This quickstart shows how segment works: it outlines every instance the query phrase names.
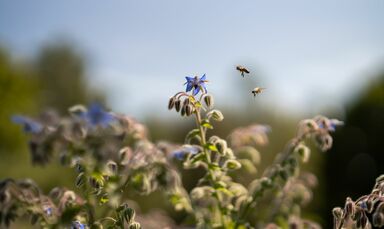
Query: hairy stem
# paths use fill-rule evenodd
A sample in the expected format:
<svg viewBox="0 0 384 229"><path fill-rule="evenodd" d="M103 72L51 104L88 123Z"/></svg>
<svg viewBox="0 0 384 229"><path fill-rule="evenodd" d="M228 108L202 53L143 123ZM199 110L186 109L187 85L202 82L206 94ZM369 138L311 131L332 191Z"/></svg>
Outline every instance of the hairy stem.
<svg viewBox="0 0 384 229"><path fill-rule="evenodd" d="M200 132L201 144L203 148L203 151L205 155L205 159L208 167L207 168L209 181L213 188L215 185L215 177L212 171L209 167L209 166L211 163L211 158L208 151L207 152L206 146L207 142L206 141L206 132L205 128L201 125L202 121L200 111L200 109L196 107L195 114L196 123L199 128ZM218 195L216 191L215 191L213 195L217 201L218 202L218 206L221 214L220 213L221 219L221 224L224 225L224 221L223 214L224 210L220 203L220 200Z"/></svg>

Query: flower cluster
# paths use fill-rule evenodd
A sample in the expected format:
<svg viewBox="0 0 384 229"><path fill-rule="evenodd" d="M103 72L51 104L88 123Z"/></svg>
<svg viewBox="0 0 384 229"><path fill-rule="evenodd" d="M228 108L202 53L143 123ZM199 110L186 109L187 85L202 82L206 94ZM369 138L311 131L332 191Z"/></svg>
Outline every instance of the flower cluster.
<svg viewBox="0 0 384 229"><path fill-rule="evenodd" d="M273 163L260 173L258 168L261 158L258 147L269 143L268 134L271 130L270 126L258 124L237 128L226 138L208 134L215 124L224 120L222 112L213 108L214 104L213 96L207 93L206 76L186 77L186 90L177 93L168 101L168 108L194 120L197 126L187 134L184 144L180 145L163 141L155 143L148 140L146 127L129 116L107 111L100 105L95 103L88 107L77 105L70 108L68 117L60 117L53 112L44 113L40 118L34 119L19 115L12 117L12 121L21 125L24 131L30 135L29 145L33 163L43 165L56 158L65 166L72 168L76 174L75 191L64 188L54 188L47 196L32 182L27 180L21 181L5 180L0 183L0 225L8 226L20 213L29 215L32 222L42 227L91 228L122 228L137 229L144 225L148 228L169 227L176 228L176 223L164 214L152 212L148 215L137 215L132 206L136 206L133 200L128 198L132 192L142 195L147 195L158 190L164 193L176 210L182 211L190 217L182 224L196 228L239 228L243 229L288 227L293 228L320 228L316 223L302 218L301 207L307 204L312 198L312 190L318 181L314 175L300 171L300 164L308 162L311 150L307 143L311 140L322 151L327 151L332 145L331 133L343 122L321 116L299 122L297 134L276 157ZM366 212L374 212L374 225L382 225L384 221L381 205L382 179L380 178L372 194L354 202L348 199L344 210L338 208L334 212L337 225L344 225L349 220L361 226L367 225ZM180 169L199 169L204 172L192 189L188 192L182 183ZM253 181L245 183L241 176L246 173ZM258 207L268 202L268 207Z"/></svg>
<svg viewBox="0 0 384 229"><path fill-rule="evenodd" d="M13 195L8 198L10 202L1 202L0 214L3 218L0 222L8 225L16 217L12 214L17 210L26 209L27 213L34 215L41 213L33 222L39 222L41 226L48 225L60 225L64 226L71 224L71 228L86 228L104 225L120 228L140 228L139 224L134 220L134 211L125 204L127 200L125 197L128 191L146 195L160 189L164 189L169 197L173 196L179 199L179 208L184 209L189 207L188 201L184 199L179 175L168 163L167 153L162 148L148 140L146 127L129 116L106 111L98 104L92 104L89 108L79 105L70 108L68 117L60 117L55 113L46 113L42 115L45 121L17 115L11 118L13 122L23 125L23 129L30 135L29 145L33 163L43 165L49 162L53 158L57 158L62 165L72 168L78 174L74 183L78 189L77 191L68 191L61 197L66 200L75 195L79 197L76 207L76 211L70 213L71 222L62 221L62 217L69 217L64 213L62 201L55 205L55 200L37 193L30 204L28 199L19 196L25 191L15 191L23 187L16 187L15 182L6 181L0 193L5 196ZM94 208L115 209L115 214L97 215ZM124 205L123 209L115 207L120 205ZM29 208L40 210L30 212ZM33 186L33 190L38 190L37 186Z"/></svg>
<svg viewBox="0 0 384 229"><path fill-rule="evenodd" d="M333 209L334 225L336 229L343 228L380 228L384 226L384 175L380 175L376 180L376 183L373 188L370 194L362 196L355 201L354 201L349 197L347 197L344 208L337 207Z"/></svg>

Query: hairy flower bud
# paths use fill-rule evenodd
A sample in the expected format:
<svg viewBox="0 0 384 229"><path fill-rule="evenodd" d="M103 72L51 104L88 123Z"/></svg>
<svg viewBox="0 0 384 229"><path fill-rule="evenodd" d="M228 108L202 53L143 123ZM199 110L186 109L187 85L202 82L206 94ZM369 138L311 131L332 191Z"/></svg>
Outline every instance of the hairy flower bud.
<svg viewBox="0 0 384 229"><path fill-rule="evenodd" d="M343 215L343 210L339 207L335 207L337 208L333 208L332 213L335 219L341 219Z"/></svg>
<svg viewBox="0 0 384 229"><path fill-rule="evenodd" d="M183 104L183 106L186 106L190 104L190 100L191 99L188 98L184 99Z"/></svg>
<svg viewBox="0 0 384 229"><path fill-rule="evenodd" d="M306 146L303 144L299 144L296 148L295 150L300 157L303 163L304 163L308 162L310 155L310 149Z"/></svg>
<svg viewBox="0 0 384 229"><path fill-rule="evenodd" d="M129 229L141 229L141 227L139 223L135 222L134 221L131 225L130 223Z"/></svg>
<svg viewBox="0 0 384 229"><path fill-rule="evenodd" d="M215 143L217 150L218 148L218 152L221 154L219 155L225 156L227 149L227 142L224 140L220 139Z"/></svg>
<svg viewBox="0 0 384 229"><path fill-rule="evenodd" d="M186 116L188 116L192 115L193 111L193 106L190 104L189 104L185 106L185 110Z"/></svg>
<svg viewBox="0 0 384 229"><path fill-rule="evenodd" d="M175 97L171 97L169 100L168 107L169 110L173 109L174 105L175 107L176 98Z"/></svg>
<svg viewBox="0 0 384 229"><path fill-rule="evenodd" d="M344 210L346 217L354 217L355 213L355 205L351 198L349 197L348 197L345 204Z"/></svg>
<svg viewBox="0 0 384 229"><path fill-rule="evenodd" d="M372 217L373 225L374 226L379 228L383 226L384 226L384 214L379 212L375 212Z"/></svg>
<svg viewBox="0 0 384 229"><path fill-rule="evenodd" d="M222 115L221 111L217 110L213 110L207 113L207 117L210 118L212 117L215 121L222 121L224 118L223 113Z"/></svg>
<svg viewBox="0 0 384 229"><path fill-rule="evenodd" d="M382 175L376 178L376 183L378 184L384 182L384 175Z"/></svg>
<svg viewBox="0 0 384 229"><path fill-rule="evenodd" d="M110 171L111 172L114 174L116 174L118 169L118 167L116 163L113 161L111 160L107 162L107 167Z"/></svg>
<svg viewBox="0 0 384 229"><path fill-rule="evenodd" d="M183 116L186 114L186 106L182 106L180 113L182 117Z"/></svg>
<svg viewBox="0 0 384 229"><path fill-rule="evenodd" d="M228 160L224 163L224 167L230 170L235 170L241 168L241 163L236 160L230 160L232 159Z"/></svg>
<svg viewBox="0 0 384 229"><path fill-rule="evenodd" d="M176 100L174 105L177 112L179 112L181 107L181 101L182 100L178 99Z"/></svg>
<svg viewBox="0 0 384 229"><path fill-rule="evenodd" d="M89 182L92 187L96 189L97 189L101 188L104 184L103 180L94 176L90 178L89 177Z"/></svg>
<svg viewBox="0 0 384 229"><path fill-rule="evenodd" d="M214 102L213 97L210 95L206 94L204 97L204 101L208 108L211 108L213 106Z"/></svg>

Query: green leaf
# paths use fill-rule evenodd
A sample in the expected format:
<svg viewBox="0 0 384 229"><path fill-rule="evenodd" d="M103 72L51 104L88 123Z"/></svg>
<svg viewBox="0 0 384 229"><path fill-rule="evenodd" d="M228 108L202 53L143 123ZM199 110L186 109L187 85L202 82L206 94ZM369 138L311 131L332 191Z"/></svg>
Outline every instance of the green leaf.
<svg viewBox="0 0 384 229"><path fill-rule="evenodd" d="M213 129L213 127L209 122L209 121L205 119L205 120L202 121L201 126L202 126L209 129Z"/></svg>
<svg viewBox="0 0 384 229"><path fill-rule="evenodd" d="M104 195L99 199L99 203L102 204L104 204L108 202L109 200L109 199L108 195Z"/></svg>
<svg viewBox="0 0 384 229"><path fill-rule="evenodd" d="M213 151L217 152L218 150L216 146L210 143L207 143L204 147L209 150L212 151Z"/></svg>
<svg viewBox="0 0 384 229"><path fill-rule="evenodd" d="M220 169L219 165L215 163L212 163L208 165L208 168L212 170L220 170Z"/></svg>

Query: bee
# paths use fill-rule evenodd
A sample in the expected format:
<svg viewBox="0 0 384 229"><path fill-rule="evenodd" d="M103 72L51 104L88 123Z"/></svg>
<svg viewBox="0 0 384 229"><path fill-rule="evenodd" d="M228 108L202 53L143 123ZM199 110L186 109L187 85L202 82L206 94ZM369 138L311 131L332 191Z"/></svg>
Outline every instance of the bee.
<svg viewBox="0 0 384 229"><path fill-rule="evenodd" d="M254 97L258 94L262 93L264 89L265 91L266 88L257 87L255 88L251 91L254 96Z"/></svg>
<svg viewBox="0 0 384 229"><path fill-rule="evenodd" d="M242 77L244 77L244 73L245 73L249 74L250 72L248 69L240 65L236 66L236 69L241 72Z"/></svg>

